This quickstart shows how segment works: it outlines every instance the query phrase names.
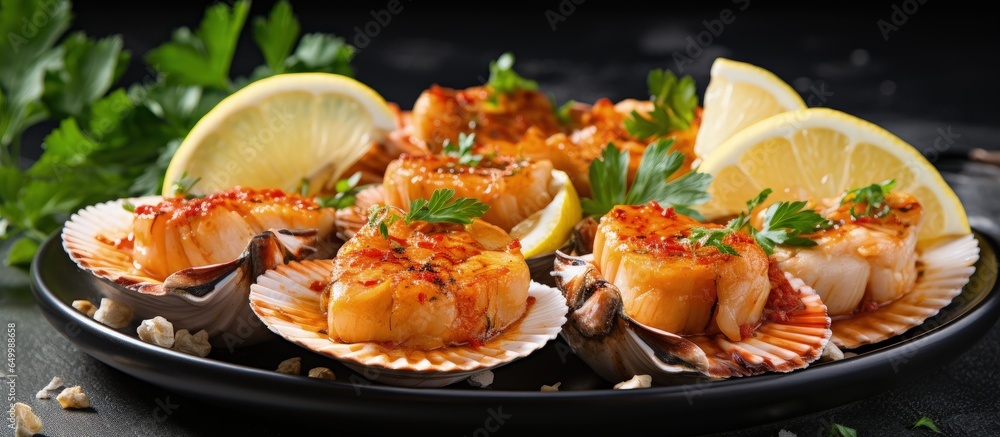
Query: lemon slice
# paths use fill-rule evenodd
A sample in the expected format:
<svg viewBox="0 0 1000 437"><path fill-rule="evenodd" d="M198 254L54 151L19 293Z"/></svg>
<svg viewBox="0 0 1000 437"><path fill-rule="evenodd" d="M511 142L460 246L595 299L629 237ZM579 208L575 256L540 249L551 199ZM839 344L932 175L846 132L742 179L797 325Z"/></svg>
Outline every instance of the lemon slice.
<svg viewBox="0 0 1000 437"><path fill-rule="evenodd" d="M510 233L511 236L519 239L523 256L528 258L553 252L563 246L570 238L573 228L582 219L582 209L578 195L567 174L562 171L554 170L552 181L550 185L550 192L556 193L549 204L513 227Z"/></svg>
<svg viewBox="0 0 1000 437"><path fill-rule="evenodd" d="M694 149L696 156L704 158L723 142L737 132L758 121L780 113L805 108L805 104L801 98L790 86L766 69L750 64L718 57L713 63L710 73L710 80L705 92L701 124L695 142Z"/></svg>
<svg viewBox="0 0 1000 437"><path fill-rule="evenodd" d="M277 188L290 191L299 187L303 178L309 179L310 194L321 192L332 186L345 170L363 156L373 143L395 128L395 118L382 96L357 80L342 75L322 73L298 73L278 75L254 82L226 98L201 119L183 141L170 162L164 180L164 195L172 195L172 185L186 173L190 178L202 178L191 190L191 194L205 194L230 188L237 185L255 188Z"/></svg>
<svg viewBox="0 0 1000 437"><path fill-rule="evenodd" d="M745 207L745 203L766 187L775 190L769 201L816 199L839 197L847 190L890 179L897 180L896 191L911 193L923 204L925 215L918 241L922 246L941 237L970 234L970 227L961 202L936 169L915 149L891 133L871 123L836 110L821 108L809 108L777 115L757 123L737 133L704 159L698 170L714 175L709 191L713 199L703 207L703 215L716 218L737 213Z"/></svg>

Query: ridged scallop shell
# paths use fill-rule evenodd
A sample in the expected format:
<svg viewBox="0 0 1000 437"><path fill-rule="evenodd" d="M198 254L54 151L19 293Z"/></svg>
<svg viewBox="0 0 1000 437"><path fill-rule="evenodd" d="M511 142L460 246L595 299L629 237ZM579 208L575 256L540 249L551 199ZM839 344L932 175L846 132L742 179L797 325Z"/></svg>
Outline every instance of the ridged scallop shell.
<svg viewBox="0 0 1000 437"><path fill-rule="evenodd" d="M602 278L590 255L575 257L558 252L556 256L554 275L558 287L565 297L569 311L562 335L577 355L602 377L611 382L626 380L638 374L649 374L657 384L667 384L699 377L724 378L755 375L766 372L788 372L805 367L820 357L831 335L830 322L825 306L813 289L786 273L792 288L797 291L804 305L802 309L789 313L786 322L764 321L751 339L731 343L724 335L681 336L639 324L625 314L618 288Z"/></svg>
<svg viewBox="0 0 1000 437"><path fill-rule="evenodd" d="M530 284L529 295L535 299L522 320L516 325L477 347L457 346L428 351L418 351L388 348L375 343L340 343L327 336L328 322L320 304L322 287L316 285L328 283L333 267L333 260L308 260L289 263L267 272L251 287L250 305L255 313L266 326L285 339L317 353L336 359L366 378L389 385L411 387L442 387L465 379L478 372L503 365L528 355L556 337L565 321L567 309L564 300L558 290L535 283Z"/></svg>
<svg viewBox="0 0 1000 437"><path fill-rule="evenodd" d="M229 347L249 346L272 336L253 314L247 302L251 284L263 272L292 259L302 259L317 252L318 243L316 230L270 230L253 237L239 257L229 262L184 269L162 280L146 276L133 266L132 256L114 244L115 240L126 238L132 232L133 214L122 207L126 200L135 205L155 204L162 200L158 195L140 198L115 200L87 207L72 215L62 231L63 248L79 267L92 273L95 284L107 298L129 305L136 320L161 316L172 322L175 328L196 332L205 328L213 345Z"/></svg>
<svg viewBox="0 0 1000 437"><path fill-rule="evenodd" d="M832 324L833 337L831 341L839 347L849 349L880 342L905 332L923 323L927 319L935 315L961 293L975 271L974 265L979 258L980 249L977 241L971 234L942 241L924 250L918 258L918 265L922 266L922 272L918 278L913 290L897 300L870 312L861 312L846 318L834 320Z"/></svg>

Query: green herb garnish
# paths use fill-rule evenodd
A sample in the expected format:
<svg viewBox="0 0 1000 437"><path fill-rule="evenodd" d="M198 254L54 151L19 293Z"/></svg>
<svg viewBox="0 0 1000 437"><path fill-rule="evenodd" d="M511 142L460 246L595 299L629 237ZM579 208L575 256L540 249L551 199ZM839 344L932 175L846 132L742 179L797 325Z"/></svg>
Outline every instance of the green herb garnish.
<svg viewBox="0 0 1000 437"><path fill-rule="evenodd" d="M348 178L338 180L335 186L336 194L333 196L316 198L321 207L332 207L336 209L343 209L354 205L356 200L356 196L360 189L357 185L361 178L362 172L357 172Z"/></svg>
<svg viewBox="0 0 1000 437"><path fill-rule="evenodd" d="M580 200L585 213L590 216L601 217L617 205L641 205L653 200L666 207L673 207L677 212L701 220L701 214L689 207L707 202L710 196L706 191L711 181L711 176L705 173L691 172L671 181L666 180L677 171L684 162L684 154L675 151L667 153L673 142L673 139L660 139L649 145L645 150L632 186L628 188L627 178L630 157L628 151L620 151L610 142L603 152L602 158L591 161L589 173L593 197Z"/></svg>
<svg viewBox="0 0 1000 437"><path fill-rule="evenodd" d="M570 100L559 106L555 106L553 98L553 105L554 114L558 122L563 125L568 125L572 123L570 112L572 108L577 102L574 100Z"/></svg>
<svg viewBox="0 0 1000 437"><path fill-rule="evenodd" d="M485 157L482 155L472 153L475 142L474 143L475 134L470 134L460 133L457 144L453 143L450 139L446 139L443 145L443 151L446 156L458 158L458 163L462 165L477 166Z"/></svg>
<svg viewBox="0 0 1000 437"><path fill-rule="evenodd" d="M306 178L302 178L296 191L303 197L307 196L310 190L310 181Z"/></svg>
<svg viewBox="0 0 1000 437"><path fill-rule="evenodd" d="M692 76L685 76L679 79L673 72L656 69L649 73L647 80L651 100L654 106L653 110L647 113L648 118L633 110L631 114L624 122L627 131L633 136L640 139L645 139L667 135L672 132L686 130L690 128L694 115L694 110L698 103L695 84Z"/></svg>
<svg viewBox="0 0 1000 437"><path fill-rule="evenodd" d="M884 203L885 197L896 185L896 179L892 179L864 187L851 190L846 193L839 204L843 205L849 202L853 203L850 211L851 217L856 219L862 217L873 217L877 218L885 215L890 211L890 207ZM863 212L858 212L856 206L861 203L865 204Z"/></svg>
<svg viewBox="0 0 1000 437"><path fill-rule="evenodd" d="M162 193L164 185L173 182L164 178L165 170L178 146L198 121L221 100L251 82L279 73L326 72L353 75L350 63L356 50L341 39L329 34L300 35L300 27L288 1L277 2L268 16L253 19L253 40L265 60L246 77L231 77L231 63L249 17L250 1L217 2L207 7L197 28L177 28L170 39L149 50L136 66L120 34L95 39L80 32L66 33L72 26L72 6L68 0L1 0L0 5L0 35L7 39L0 46L0 239L23 249L5 261L23 265L38 244L58 229L79 208L113 199ZM45 134L40 158L28 168L20 147L25 130L46 125L57 126ZM115 88L126 69L149 70L148 78L127 88Z"/></svg>
<svg viewBox="0 0 1000 437"><path fill-rule="evenodd" d="M857 432L855 429L838 424L834 423L836 424L832 424L827 434L827 437L857 437Z"/></svg>
<svg viewBox="0 0 1000 437"><path fill-rule="evenodd" d="M747 210L742 212L725 227L716 229L699 227L693 228L687 240L693 244L716 247L721 253L738 255L732 247L724 243L723 239L731 233L746 230L768 255L772 255L776 245L782 245L803 247L816 246L817 242L799 235L811 233L828 228L833 224L813 210L805 209L806 201L780 202L770 205L765 212L763 224L760 230L750 225L750 214L773 192L769 187L747 202Z"/></svg>
<svg viewBox="0 0 1000 437"><path fill-rule="evenodd" d="M134 213L136 207L132 202L128 201L124 201L122 205L122 208L126 211L131 212L129 213Z"/></svg>
<svg viewBox="0 0 1000 437"><path fill-rule="evenodd" d="M471 224L474 218L480 217L489 209L488 205L472 198L460 198L450 202L455 193L453 189L438 189L433 192L429 200L423 199L416 199L411 201L409 209L402 218L407 225L416 220L434 223ZM384 238L388 239L388 227L401 217L387 211L394 207L383 205L372 206L369 212L369 226L377 226Z"/></svg>
<svg viewBox="0 0 1000 437"><path fill-rule="evenodd" d="M535 81L523 78L512 69L514 61L514 56L508 52L503 54L495 61L491 61L489 68L490 74L487 84L497 94L507 93L522 89L527 90L537 90L538 87Z"/></svg>
<svg viewBox="0 0 1000 437"><path fill-rule="evenodd" d="M937 426L932 419L926 416L924 416L919 419L913 424L913 428L923 427L928 429L936 433L941 433L940 429Z"/></svg>
<svg viewBox="0 0 1000 437"><path fill-rule="evenodd" d="M181 179L177 180L172 183L172 192L175 197L179 197L192 198L197 197L190 194L191 189L201 180L201 177L192 178L186 172L182 172Z"/></svg>

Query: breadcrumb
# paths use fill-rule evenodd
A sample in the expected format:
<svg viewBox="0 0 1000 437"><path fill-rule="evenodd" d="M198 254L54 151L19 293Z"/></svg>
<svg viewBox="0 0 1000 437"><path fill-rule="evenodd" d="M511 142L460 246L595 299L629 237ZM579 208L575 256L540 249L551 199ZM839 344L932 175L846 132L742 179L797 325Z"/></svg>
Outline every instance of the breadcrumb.
<svg viewBox="0 0 1000 437"><path fill-rule="evenodd" d="M554 384L550 386L551 385L543 385L540 390L542 392L557 392L559 391L559 387L561 384L561 382L558 382Z"/></svg>
<svg viewBox="0 0 1000 437"><path fill-rule="evenodd" d="M209 336L206 330L203 329L192 335L187 329L181 329L176 332L173 349L181 352L202 357L206 357L211 351L212 347L209 341Z"/></svg>
<svg viewBox="0 0 1000 437"><path fill-rule="evenodd" d="M308 377L328 380L335 380L336 376L333 371L328 368L322 367L316 367L308 371Z"/></svg>
<svg viewBox="0 0 1000 437"><path fill-rule="evenodd" d="M845 359L845 354L832 342L828 342L826 346L823 350L820 359L821 362L835 361Z"/></svg>
<svg viewBox="0 0 1000 437"><path fill-rule="evenodd" d="M65 389L56 397L63 409L84 409L90 407L89 399L80 386L72 386Z"/></svg>
<svg viewBox="0 0 1000 437"><path fill-rule="evenodd" d="M145 342L166 348L171 348L175 342L175 337L173 324L161 316L157 316L152 319L143 320L138 327L137 331L139 338Z"/></svg>
<svg viewBox="0 0 1000 437"><path fill-rule="evenodd" d="M469 384L475 387L485 388L492 384L494 380L494 374L491 370L486 370L472 375L468 379Z"/></svg>
<svg viewBox="0 0 1000 437"><path fill-rule="evenodd" d="M43 425L39 417L32 411L31 407L25 404L19 402L14 404L13 408L13 412L15 423L15 437L29 437L42 432Z"/></svg>
<svg viewBox="0 0 1000 437"><path fill-rule="evenodd" d="M651 383L652 379L650 375L634 375L631 379L617 383L613 388L622 390L625 389L648 388L651 387Z"/></svg>
<svg viewBox="0 0 1000 437"><path fill-rule="evenodd" d="M132 316L132 310L126 305L107 298L102 298L100 306L93 316L95 320L113 328L121 328L126 326L131 322Z"/></svg>
<svg viewBox="0 0 1000 437"><path fill-rule="evenodd" d="M301 371L301 357L295 357L284 360L278 366L276 370L279 374L280 373L295 375L299 375Z"/></svg>
<svg viewBox="0 0 1000 437"><path fill-rule="evenodd" d="M48 385L36 393L36 399L50 399L49 391L58 389L63 386L63 380L57 376L52 379Z"/></svg>
<svg viewBox="0 0 1000 437"><path fill-rule="evenodd" d="M91 302L87 300L74 300L71 305L76 309L85 314L89 317L93 317L97 310L97 307Z"/></svg>

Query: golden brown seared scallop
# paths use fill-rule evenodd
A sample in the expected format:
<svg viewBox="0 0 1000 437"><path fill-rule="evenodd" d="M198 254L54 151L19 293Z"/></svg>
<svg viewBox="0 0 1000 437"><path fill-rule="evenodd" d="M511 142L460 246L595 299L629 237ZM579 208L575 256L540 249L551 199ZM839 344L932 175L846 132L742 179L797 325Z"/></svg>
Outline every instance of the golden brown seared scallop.
<svg viewBox="0 0 1000 437"><path fill-rule="evenodd" d="M772 296L770 308L777 312L793 310L798 305L797 300L782 299L791 292L782 273L772 274L768 257L749 235L735 231L725 237L724 243L734 248L739 256L722 253L716 247L694 245L686 240L693 227L717 228L722 226L702 223L653 203L641 206L617 206L601 219L594 243L594 260L604 278L620 290L626 314L642 324L680 335L689 335L721 332L733 342L750 337L764 316L765 306Z"/></svg>
<svg viewBox="0 0 1000 437"><path fill-rule="evenodd" d="M811 237L818 245L811 247L777 247L775 257L781 267L814 288L827 306L831 317L846 317L859 311L870 311L896 300L912 290L918 277L916 243L922 221L923 210L916 198L908 193L891 192L886 194L884 203L889 207L887 213L879 217L873 216L852 217L851 209L855 208L856 216L867 205L850 202L840 205L840 199L832 199L824 202L830 206L820 211L824 217L839 224L829 230L821 231Z"/></svg>
<svg viewBox="0 0 1000 437"><path fill-rule="evenodd" d="M445 188L454 189L457 197L474 198L489 205L489 209L482 218L508 232L518 223L552 202L553 194L549 190L552 174L552 164L547 161L521 161L509 156L488 157L475 166L460 164L458 158L438 155L427 155L413 156L405 154L388 165L383 182L386 204L406 209L414 199L429 199L435 190Z"/></svg>
<svg viewBox="0 0 1000 437"><path fill-rule="evenodd" d="M393 346L427 350L462 344L478 344L488 340L522 317L527 308L530 274L517 242L499 228L477 219L471 225L437 224L417 221L407 224L400 218L388 226L388 239L379 233L377 226L365 226L341 248L335 261L331 284L325 292L323 305L328 317L330 337L343 342L379 342ZM386 214L398 214L393 209Z"/></svg>
<svg viewBox="0 0 1000 437"><path fill-rule="evenodd" d="M272 189L259 190L239 187L195 199L168 198L154 205L140 205L135 208L133 257L136 267L150 276L161 280L174 273L183 269L231 261L239 257L252 237L271 229L316 229L321 242L332 234L334 225L334 208L323 208L312 199Z"/></svg>
<svg viewBox="0 0 1000 437"><path fill-rule="evenodd" d="M529 129L518 143L485 142L482 150L486 152L495 151L501 155L522 156L532 160L551 160L555 169L565 171L573 182L576 190L583 197L590 197L592 192L589 181L589 168L592 161L599 158L609 143L613 143L619 150L628 151L630 156L629 169L629 183L634 177L645 149L654 139L640 140L627 133L624 122L633 109L641 113L650 111L652 103L648 101L625 100L614 105L609 99L600 99L592 107L573 112L571 124L566 131L553 134L540 129ZM685 162L671 178L676 178L690 171L694 158L693 146L700 120L700 108L696 113L691 129L672 133L666 137L674 140L671 150L685 154Z"/></svg>
<svg viewBox="0 0 1000 437"><path fill-rule="evenodd" d="M492 141L517 142L529 128L534 127L547 135L561 131L549 98L541 92L529 90L519 90L498 94L485 86L458 90L434 85L422 93L414 104L412 113L413 136L425 143L427 148L435 153L441 150L446 139L453 141L462 133L475 133L477 144L486 144Z"/></svg>

